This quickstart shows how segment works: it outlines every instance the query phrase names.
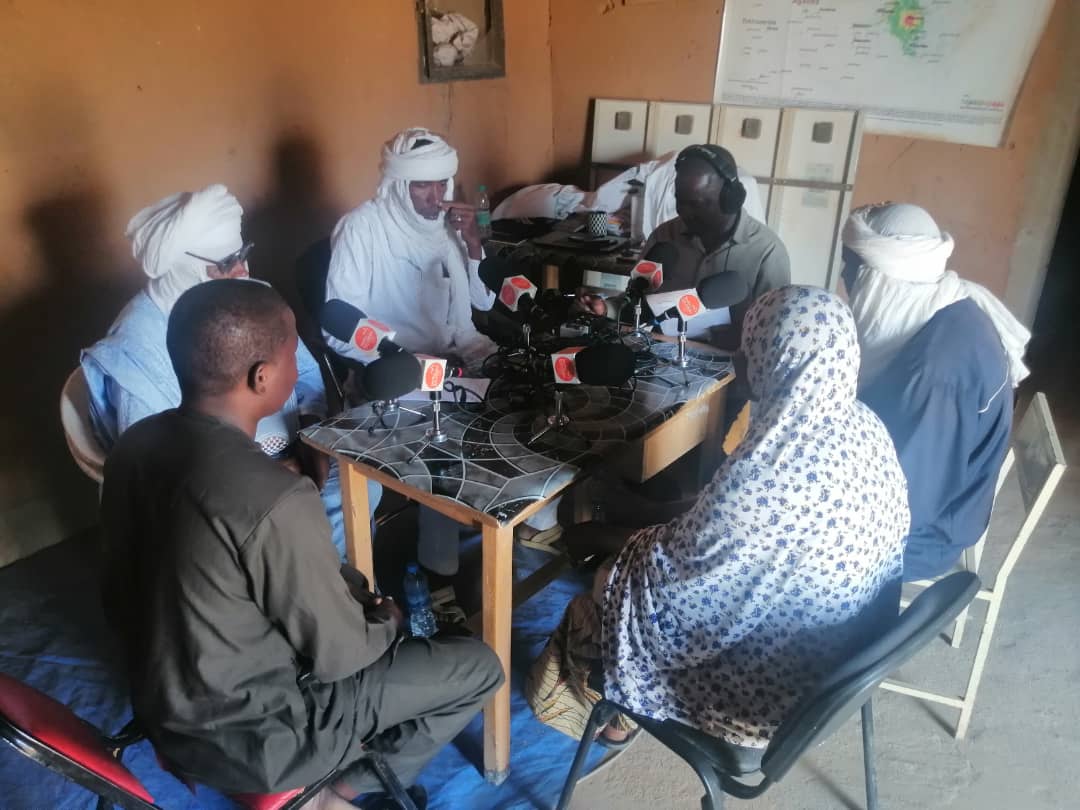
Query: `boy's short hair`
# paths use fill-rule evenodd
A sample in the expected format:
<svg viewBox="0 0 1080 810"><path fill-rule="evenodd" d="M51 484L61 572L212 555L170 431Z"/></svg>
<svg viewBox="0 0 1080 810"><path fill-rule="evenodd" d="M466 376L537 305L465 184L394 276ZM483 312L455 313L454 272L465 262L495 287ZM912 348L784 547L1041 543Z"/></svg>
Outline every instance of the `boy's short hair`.
<svg viewBox="0 0 1080 810"><path fill-rule="evenodd" d="M170 313L167 330L167 348L183 396L221 395L246 379L255 364L271 360L289 337L285 315L288 307L283 298L269 285L244 279L220 279L198 284L182 294Z"/></svg>

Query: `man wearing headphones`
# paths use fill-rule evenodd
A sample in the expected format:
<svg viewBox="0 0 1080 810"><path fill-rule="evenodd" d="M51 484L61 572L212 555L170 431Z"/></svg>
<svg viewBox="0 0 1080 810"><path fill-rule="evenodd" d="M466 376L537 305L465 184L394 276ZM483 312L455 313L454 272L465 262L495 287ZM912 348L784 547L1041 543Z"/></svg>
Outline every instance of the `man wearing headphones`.
<svg viewBox="0 0 1080 810"><path fill-rule="evenodd" d="M770 290L790 284L790 266L787 251L778 236L764 224L750 217L742 208L747 193L738 179L735 160L729 151L720 146L705 144L686 147L676 159L675 199L678 216L658 226L644 246L643 256L657 243L669 243L678 250L678 261L665 263L661 292L695 287L704 278L717 272L734 271L742 276L751 292L750 298L731 310L731 324L711 327L698 338L722 349L734 351L739 347L742 319L754 300ZM615 298L605 302L596 296L583 296L580 303L597 315L616 316L619 304Z"/></svg>

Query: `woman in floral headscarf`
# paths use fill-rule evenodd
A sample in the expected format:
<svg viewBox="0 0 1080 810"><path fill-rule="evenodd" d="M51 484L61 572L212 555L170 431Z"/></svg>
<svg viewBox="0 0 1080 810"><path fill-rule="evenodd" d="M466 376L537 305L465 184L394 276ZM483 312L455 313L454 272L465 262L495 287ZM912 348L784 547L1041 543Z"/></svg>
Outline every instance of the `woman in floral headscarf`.
<svg viewBox="0 0 1080 810"><path fill-rule="evenodd" d="M793 286L771 291L757 301L746 317L742 341L749 386L755 397L755 417L747 436L707 485L690 511L670 522L632 533L593 596L577 597L531 674L526 694L539 718L573 735L583 731L590 705L603 695L637 713L659 719L674 719L738 745L761 747L807 688L859 639L867 608L891 592L901 576L902 545L909 521L904 477L887 431L869 409L856 400L860 350L851 313L839 297L819 288ZM610 740L626 736L626 720L619 719L604 733Z"/></svg>

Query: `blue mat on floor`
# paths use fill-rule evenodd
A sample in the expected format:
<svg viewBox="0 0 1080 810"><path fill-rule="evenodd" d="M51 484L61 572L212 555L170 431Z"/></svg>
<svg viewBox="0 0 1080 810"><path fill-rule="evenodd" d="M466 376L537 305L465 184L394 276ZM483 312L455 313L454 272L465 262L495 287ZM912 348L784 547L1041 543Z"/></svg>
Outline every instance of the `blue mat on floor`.
<svg viewBox="0 0 1080 810"><path fill-rule="evenodd" d="M0 570L0 669L52 695L97 727L116 732L131 717L118 649L107 632L98 594L98 551L94 539L81 536ZM493 810L554 807L577 743L537 722L520 693L527 669L561 616L567 601L586 587L586 575L570 570L514 612L512 664L512 758L509 779L499 787L487 784L482 777L482 725L479 717L427 766L420 779L431 795L430 809ZM90 810L97 798L0 743L0 805L9 810ZM148 744L144 742L127 750L124 761L166 810L223 809L235 806L217 792L201 787L195 795L159 767ZM551 557L518 549L515 562L519 579ZM591 765L600 760L603 749L594 748Z"/></svg>

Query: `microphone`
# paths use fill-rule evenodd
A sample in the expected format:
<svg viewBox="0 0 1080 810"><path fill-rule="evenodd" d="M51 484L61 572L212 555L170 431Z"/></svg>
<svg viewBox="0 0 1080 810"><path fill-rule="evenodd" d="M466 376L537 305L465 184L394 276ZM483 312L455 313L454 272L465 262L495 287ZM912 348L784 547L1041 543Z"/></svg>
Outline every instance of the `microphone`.
<svg viewBox="0 0 1080 810"><path fill-rule="evenodd" d="M527 316L536 304L538 288L522 275L513 275L506 278L502 283L499 294L499 300L509 309L513 312L520 312Z"/></svg>
<svg viewBox="0 0 1080 810"><path fill-rule="evenodd" d="M658 290L663 283L663 270L664 266L673 267L679 260L679 251L677 246L670 242L658 242L651 247L642 260L637 263L631 272L626 294L635 300L639 300L646 292Z"/></svg>
<svg viewBox="0 0 1080 810"><path fill-rule="evenodd" d="M635 374L635 356L631 349L619 343L598 345L587 347L571 347L552 354L551 361L556 383L569 384L580 384L613 387L621 386Z"/></svg>
<svg viewBox="0 0 1080 810"><path fill-rule="evenodd" d="M678 317L685 321L691 319L705 310L705 306L696 289L691 288L644 296L646 301L652 311L656 314L651 324L655 326L666 320Z"/></svg>
<svg viewBox="0 0 1080 810"><path fill-rule="evenodd" d="M366 365L360 375L360 384L370 400L381 402L393 401L417 389L422 383L422 367L420 361L409 352L403 350L384 354Z"/></svg>
<svg viewBox="0 0 1080 810"><path fill-rule="evenodd" d="M678 352L674 363L685 369L690 364L686 349L686 343L688 332L687 323L691 318L708 311L722 311L745 300L749 294L749 287L739 274L728 270L704 278L695 289L675 291L646 297L652 311L661 313L652 323L656 325L669 318L678 317Z"/></svg>
<svg viewBox="0 0 1080 810"><path fill-rule="evenodd" d="M443 383L450 378L464 377L464 368L457 366L448 366L447 359L424 354L416 354L416 358L420 364L421 376L420 390L427 392L442 392Z"/></svg>
<svg viewBox="0 0 1080 810"><path fill-rule="evenodd" d="M479 264L477 272L480 279L494 293L500 292L504 280L514 274L511 263L505 258L498 256L486 256Z"/></svg>
<svg viewBox="0 0 1080 810"><path fill-rule="evenodd" d="M349 345L350 356L363 362L370 362L387 353L400 352L404 349L392 341L397 332L377 320L368 317L362 310L340 299L331 299L324 304L321 315L321 324L324 331L333 337Z"/></svg>
<svg viewBox="0 0 1080 810"><path fill-rule="evenodd" d="M736 305L745 300L749 295L750 291L748 285L741 275L732 271L724 271L706 277L697 285L697 292L704 306L708 309L719 309Z"/></svg>
<svg viewBox="0 0 1080 810"><path fill-rule="evenodd" d="M725 271L705 277L695 288L654 294L646 296L646 300L652 310L658 314L653 321L654 326L665 320L677 317L687 320L696 316L707 310L721 309L737 305L749 296L749 287L741 275L732 271Z"/></svg>

